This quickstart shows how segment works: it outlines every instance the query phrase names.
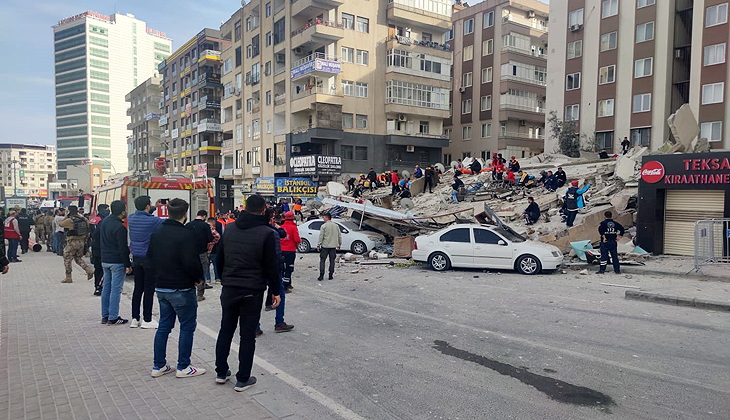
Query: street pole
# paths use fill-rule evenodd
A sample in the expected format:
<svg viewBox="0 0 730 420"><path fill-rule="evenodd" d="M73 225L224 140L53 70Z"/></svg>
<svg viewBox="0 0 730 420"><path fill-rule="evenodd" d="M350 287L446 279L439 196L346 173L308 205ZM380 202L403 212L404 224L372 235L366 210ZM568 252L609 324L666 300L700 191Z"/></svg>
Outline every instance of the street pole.
<svg viewBox="0 0 730 420"><path fill-rule="evenodd" d="M13 171L13 192L14 190L13 196L17 196L17 181L16 168L16 164L20 162L16 159L12 159Z"/></svg>

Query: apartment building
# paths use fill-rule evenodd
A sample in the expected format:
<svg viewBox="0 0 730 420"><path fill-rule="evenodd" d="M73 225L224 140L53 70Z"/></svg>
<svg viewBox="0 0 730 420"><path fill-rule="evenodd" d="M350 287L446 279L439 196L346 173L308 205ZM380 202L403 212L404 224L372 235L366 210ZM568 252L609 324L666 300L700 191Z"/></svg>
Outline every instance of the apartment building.
<svg viewBox="0 0 730 420"><path fill-rule="evenodd" d="M237 185L260 178L290 173L289 161L292 156L315 155L342 156L343 172L360 174L372 167L377 171L395 168L410 169L416 164L430 164L441 160L441 151L448 143L443 134L443 121L449 114L451 52L443 37L451 26L451 6L449 0L395 0L387 2L330 0L254 0L246 4L221 26L222 39L231 41L231 47L223 50L223 176Z"/></svg>
<svg viewBox="0 0 730 420"><path fill-rule="evenodd" d="M159 124L160 114L159 106L162 95L160 89L161 77L151 77L144 81L125 96L125 100L130 104L127 113L131 121L127 124L127 129L133 133L127 137L127 154L128 160L127 171L155 171L155 160L161 155L162 149L160 139L161 132Z"/></svg>
<svg viewBox="0 0 730 420"><path fill-rule="evenodd" d="M147 27L145 22L137 19L133 15L116 13L109 16L90 11L82 13L62 20L53 27L55 62L56 140L58 152L58 178L66 179L66 166L86 164L89 159L109 172L116 168L127 168L127 151L126 138L130 134L127 127L129 120L125 95L145 80L156 73L158 64L170 54L172 41L161 32Z"/></svg>
<svg viewBox="0 0 730 420"><path fill-rule="evenodd" d="M465 7L455 6L452 31L448 34L454 53L452 117L445 122L450 144L443 154L444 165L449 165L453 160L470 156L489 160L495 152L522 158L541 153L544 147L546 88L547 78L548 5L535 0L486 0L473 6Z"/></svg>
<svg viewBox="0 0 730 420"><path fill-rule="evenodd" d="M160 114L159 125L161 130L162 154L166 157L168 171L180 173L197 173L197 165L203 164L207 165L207 177L218 178L221 167L221 102L222 86L220 78L221 62L221 49L227 46L227 42L220 39L220 30L205 28L175 51L159 65L159 73L162 78L160 86L162 98L159 103Z"/></svg>
<svg viewBox="0 0 730 420"><path fill-rule="evenodd" d="M56 172L56 151L55 146L6 143L1 143L0 148L0 183L4 188L6 196L15 196L38 198L46 198L48 193L48 185Z"/></svg>
<svg viewBox="0 0 730 420"><path fill-rule="evenodd" d="M730 148L730 109L726 105L730 97L725 85L730 78L730 68L726 63L726 52L730 29L728 25L728 1L718 0L569 0L550 3L550 52L547 108L563 119L576 121L584 142L583 147L618 151L623 138L628 137L633 144L657 149L672 136L666 121L681 105L688 103L700 125L700 136L708 139L713 150ZM557 138L546 138L546 150L557 150Z"/></svg>

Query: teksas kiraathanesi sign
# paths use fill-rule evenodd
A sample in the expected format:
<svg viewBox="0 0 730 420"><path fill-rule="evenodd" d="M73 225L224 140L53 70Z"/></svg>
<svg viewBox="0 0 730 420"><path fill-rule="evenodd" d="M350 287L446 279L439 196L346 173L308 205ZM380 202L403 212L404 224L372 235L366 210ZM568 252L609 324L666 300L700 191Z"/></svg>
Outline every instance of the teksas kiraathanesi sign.
<svg viewBox="0 0 730 420"><path fill-rule="evenodd" d="M660 183L667 184L730 184L730 160L727 158L696 158L692 159L682 159L682 170L672 171L678 173L667 173L664 164L658 161L648 161L642 166L640 174L643 181L652 184Z"/></svg>

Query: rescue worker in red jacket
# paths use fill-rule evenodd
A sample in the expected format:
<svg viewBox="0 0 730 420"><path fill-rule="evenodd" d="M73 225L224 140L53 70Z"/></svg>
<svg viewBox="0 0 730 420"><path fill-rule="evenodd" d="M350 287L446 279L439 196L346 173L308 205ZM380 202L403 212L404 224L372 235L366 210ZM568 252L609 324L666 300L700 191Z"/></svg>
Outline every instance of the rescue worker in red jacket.
<svg viewBox="0 0 730 420"><path fill-rule="evenodd" d="M280 239L281 248L284 260L283 281L287 292L291 291L293 287L292 286L291 276L294 270L294 265L296 258L296 252L297 246L301 241L295 220L295 216L293 212L289 211L284 214L285 221L281 226L286 232L286 237Z"/></svg>

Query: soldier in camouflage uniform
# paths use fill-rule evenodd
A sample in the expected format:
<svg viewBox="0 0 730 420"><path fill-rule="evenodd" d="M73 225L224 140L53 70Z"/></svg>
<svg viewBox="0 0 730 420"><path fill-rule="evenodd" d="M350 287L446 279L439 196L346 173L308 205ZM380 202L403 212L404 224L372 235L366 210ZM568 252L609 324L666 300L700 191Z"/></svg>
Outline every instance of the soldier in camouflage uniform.
<svg viewBox="0 0 730 420"><path fill-rule="evenodd" d="M45 215L43 219L43 224L45 228L45 233L47 252L53 252L53 221L54 217L53 210L48 210Z"/></svg>
<svg viewBox="0 0 730 420"><path fill-rule="evenodd" d="M45 220L45 216L41 211L35 216L34 221L34 225L36 242L42 245L46 243L46 234L44 220Z"/></svg>
<svg viewBox="0 0 730 420"><path fill-rule="evenodd" d="M84 270L87 274L87 279L92 279L94 275L94 270L87 265L83 259L84 250L87 237L90 230L88 220L78 213L78 206L68 206L69 215L59 222L59 225L65 229L66 237L66 244L63 255L66 278L61 283L72 283L72 260Z"/></svg>

